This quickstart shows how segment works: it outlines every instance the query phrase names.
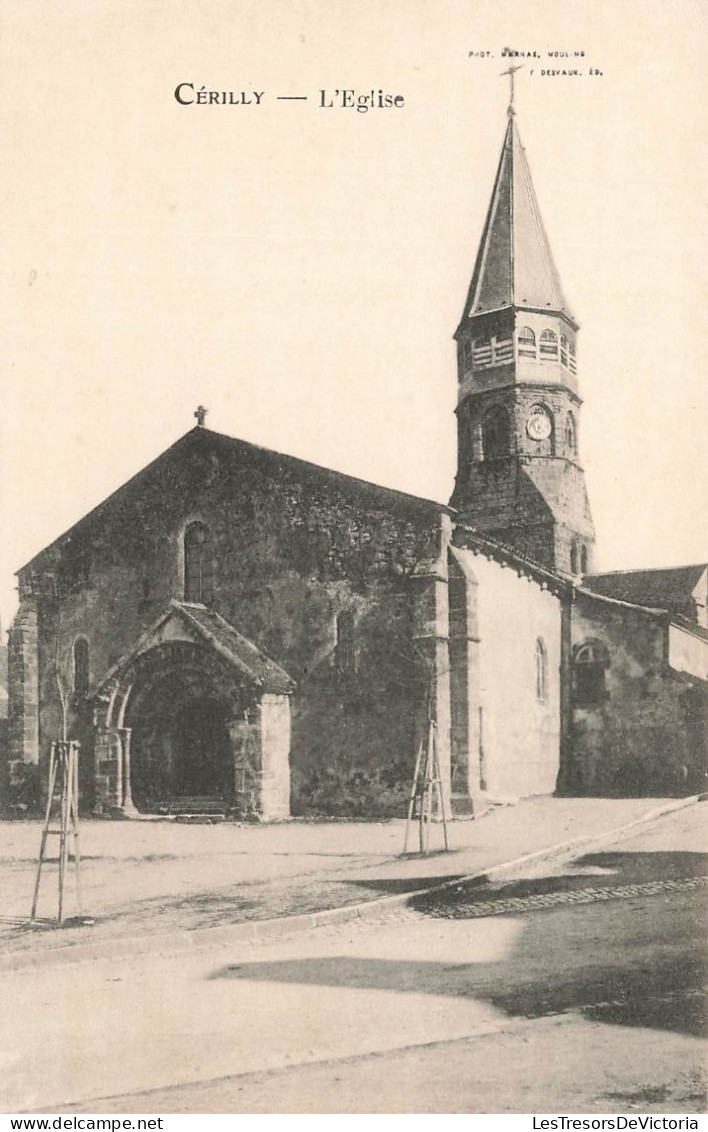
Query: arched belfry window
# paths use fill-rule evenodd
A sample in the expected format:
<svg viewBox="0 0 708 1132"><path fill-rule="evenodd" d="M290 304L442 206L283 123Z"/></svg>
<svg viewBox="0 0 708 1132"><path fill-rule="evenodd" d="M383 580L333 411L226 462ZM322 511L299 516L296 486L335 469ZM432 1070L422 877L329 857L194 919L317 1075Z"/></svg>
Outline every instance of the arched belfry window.
<svg viewBox="0 0 708 1132"><path fill-rule="evenodd" d="M568 412L566 417L565 426L565 438L566 448L569 455L574 456L577 454L577 435L575 421L572 412Z"/></svg>
<svg viewBox="0 0 708 1132"><path fill-rule="evenodd" d="M558 339L556 334L552 331L547 329L541 333L540 342L540 354L542 360L557 360L558 356Z"/></svg>
<svg viewBox="0 0 708 1132"><path fill-rule="evenodd" d="M548 666L547 651L544 643L542 639L538 638L536 642L535 656L536 674L536 696L538 701L545 702L548 698Z"/></svg>
<svg viewBox="0 0 708 1132"><path fill-rule="evenodd" d="M484 460L492 460L502 458L510 454L510 427L508 415L502 407L495 407L488 412L484 419L482 429L482 454Z"/></svg>
<svg viewBox="0 0 708 1132"><path fill-rule="evenodd" d="M194 522L187 527L184 534L184 599L189 602L206 603L213 598L213 546L209 528L203 522Z"/></svg>
<svg viewBox="0 0 708 1132"><path fill-rule="evenodd" d="M75 640L73 648L73 685L75 694L80 695L88 695L90 679L89 658L89 647L88 642L84 637L80 637Z"/></svg>
<svg viewBox="0 0 708 1132"><path fill-rule="evenodd" d="M609 654L605 646L600 641L586 641L575 648L573 659L573 690L574 702L579 706L598 706L607 699L607 674L609 667Z"/></svg>
<svg viewBox="0 0 708 1132"><path fill-rule="evenodd" d="M520 329L518 335L518 351L519 357L524 357L536 359L537 355L536 350L536 337L534 331L529 327L525 326Z"/></svg>
<svg viewBox="0 0 708 1132"><path fill-rule="evenodd" d="M570 553L570 569L572 574L575 575L579 574L580 570L579 571L580 560L578 543L575 539L571 544Z"/></svg>

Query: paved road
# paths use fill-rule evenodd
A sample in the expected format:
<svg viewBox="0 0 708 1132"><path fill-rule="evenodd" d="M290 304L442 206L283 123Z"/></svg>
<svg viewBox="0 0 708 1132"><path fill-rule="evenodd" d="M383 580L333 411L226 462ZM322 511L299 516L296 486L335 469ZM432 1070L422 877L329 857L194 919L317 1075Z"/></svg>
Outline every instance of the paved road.
<svg viewBox="0 0 708 1132"><path fill-rule="evenodd" d="M708 873L707 855L697 851L706 811L699 806L662 819L636 837L572 865L557 861L492 891L466 888L378 922L341 925L266 945L212 949L186 957L93 963L2 976L1 1098L6 1111L185 1112L685 1112L702 1111L705 1019L701 982L705 953L704 890L696 879ZM568 902L537 903L550 892L567 894ZM490 906L486 916L478 915L479 900ZM512 909L492 908L512 900Z"/></svg>

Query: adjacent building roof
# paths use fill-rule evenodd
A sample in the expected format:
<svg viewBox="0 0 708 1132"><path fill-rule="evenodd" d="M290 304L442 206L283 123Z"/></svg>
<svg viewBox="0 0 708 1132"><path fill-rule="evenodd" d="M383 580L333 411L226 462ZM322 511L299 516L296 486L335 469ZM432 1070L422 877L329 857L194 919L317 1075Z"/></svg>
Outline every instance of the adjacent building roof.
<svg viewBox="0 0 708 1132"><path fill-rule="evenodd" d="M691 601L697 586L708 570L707 563L679 567L608 572L588 575L583 578L583 586L596 593L630 603L661 608L670 612L683 613Z"/></svg>
<svg viewBox="0 0 708 1132"><path fill-rule="evenodd" d="M562 287L538 205L525 152L513 114L509 118L492 195L463 316L463 324L470 317L489 311L511 306L554 311L564 314L575 326L575 321Z"/></svg>

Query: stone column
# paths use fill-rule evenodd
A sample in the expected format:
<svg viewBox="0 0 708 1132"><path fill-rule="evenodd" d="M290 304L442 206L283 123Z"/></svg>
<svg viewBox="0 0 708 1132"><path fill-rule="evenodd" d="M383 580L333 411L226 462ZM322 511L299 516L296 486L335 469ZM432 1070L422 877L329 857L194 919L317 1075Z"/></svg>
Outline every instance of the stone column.
<svg viewBox="0 0 708 1132"><path fill-rule="evenodd" d="M37 599L32 596L23 596L9 632L8 647L9 717L9 763L7 777L10 800L15 793L19 794L28 774L27 768L39 764L39 691L38 668L38 618Z"/></svg>
<svg viewBox="0 0 708 1132"><path fill-rule="evenodd" d="M290 717L290 699L289 695L265 693L260 701L260 730L261 764L259 779L258 811L263 820L283 819L290 817L290 748L291 734Z"/></svg>
<svg viewBox="0 0 708 1132"><path fill-rule="evenodd" d="M121 739L116 729L97 725L95 734L94 751L95 783L95 812L100 815L121 809L123 804L122 767L123 755Z"/></svg>
<svg viewBox="0 0 708 1132"><path fill-rule="evenodd" d="M236 813L242 816L253 816L265 821L287 818L290 813L290 698L286 695L263 693L256 707L249 712L250 718L233 721L228 726L233 755Z"/></svg>
<svg viewBox="0 0 708 1132"><path fill-rule="evenodd" d="M138 811L135 806L132 797L131 764L131 742L132 728L120 727L118 731L122 752L122 768L123 772L122 779L122 802L120 806L125 817L134 817L138 815Z"/></svg>
<svg viewBox="0 0 708 1132"><path fill-rule="evenodd" d="M560 651L560 761L556 792L562 795L572 795L582 791L583 785L579 764L573 744L572 648L573 590L569 596L561 598Z"/></svg>
<svg viewBox="0 0 708 1132"><path fill-rule="evenodd" d="M258 756L257 747L257 738L254 734L254 725L244 717L232 721L227 724L231 747L233 772L234 804L236 815L240 817L251 817L256 810L254 780L257 768L254 764Z"/></svg>
<svg viewBox="0 0 708 1132"><path fill-rule="evenodd" d="M461 563L457 557L461 552L453 549L450 567L450 654L451 676L452 805L454 814L474 814L483 808L481 793L482 784L481 745L479 649L480 645L477 614L477 582L469 565Z"/></svg>
<svg viewBox="0 0 708 1132"><path fill-rule="evenodd" d="M422 674L428 686L426 690L430 695L430 708L436 724L437 751L446 809L450 813L451 778L450 705L450 675L448 597L447 575L437 565L428 573L417 572L411 579L413 590L413 641L421 661ZM425 703L420 706L425 709Z"/></svg>

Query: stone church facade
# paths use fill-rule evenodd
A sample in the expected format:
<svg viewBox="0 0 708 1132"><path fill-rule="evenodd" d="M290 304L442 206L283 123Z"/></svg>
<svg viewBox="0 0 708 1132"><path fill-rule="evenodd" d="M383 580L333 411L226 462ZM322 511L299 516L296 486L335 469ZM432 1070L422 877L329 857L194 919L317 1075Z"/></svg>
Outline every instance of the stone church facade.
<svg viewBox="0 0 708 1132"><path fill-rule="evenodd" d="M6 807L38 797L51 742L64 733L80 741L80 793L85 808L104 815L217 811L269 820L300 814L379 816L404 813L418 741L433 718L444 786L456 814L479 813L491 800L541 793L682 793L704 788L708 675L707 566L594 575L594 531L580 459L577 323L563 293L511 110L482 240L458 330L458 471L450 506L392 491L206 429L201 411L197 426L18 572L20 605L9 639L9 743L0 783Z"/></svg>

